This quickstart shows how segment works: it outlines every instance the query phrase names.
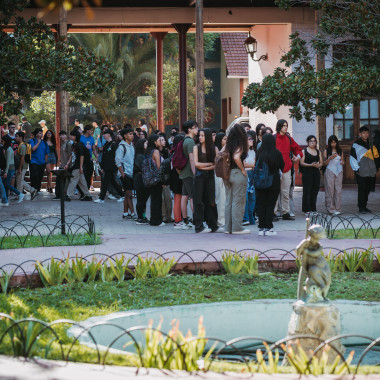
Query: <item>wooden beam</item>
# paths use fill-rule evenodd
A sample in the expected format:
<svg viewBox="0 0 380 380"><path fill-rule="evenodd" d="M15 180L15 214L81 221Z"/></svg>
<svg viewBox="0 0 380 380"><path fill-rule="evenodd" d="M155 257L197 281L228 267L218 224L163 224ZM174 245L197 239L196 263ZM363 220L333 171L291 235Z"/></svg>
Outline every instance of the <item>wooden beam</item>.
<svg viewBox="0 0 380 380"><path fill-rule="evenodd" d="M203 23L203 0L196 0L196 120L198 124L199 128L204 128L205 110L204 78L204 46Z"/></svg>

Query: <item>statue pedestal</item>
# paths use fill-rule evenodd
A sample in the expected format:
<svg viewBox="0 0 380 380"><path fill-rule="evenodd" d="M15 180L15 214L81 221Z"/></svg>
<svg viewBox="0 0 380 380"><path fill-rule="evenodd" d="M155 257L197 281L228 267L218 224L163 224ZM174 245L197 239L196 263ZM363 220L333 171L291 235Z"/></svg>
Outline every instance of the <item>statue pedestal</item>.
<svg viewBox="0 0 380 380"><path fill-rule="evenodd" d="M306 303L300 300L293 304L293 311L288 328L288 336L297 335L312 335L323 340L325 340L340 335L341 330L340 317L340 313L337 307L328 302L314 303ZM316 339L307 338L303 338L299 340L300 345L307 355L311 355L314 350L322 343ZM330 344L335 347L343 355L345 351L345 347L341 344L340 340L336 340ZM332 363L335 359L337 355L333 348L330 348L328 356L329 356L329 363ZM294 341L288 341L288 345L291 344L294 351L298 351L295 339ZM323 349L318 352L317 357L319 358L323 351Z"/></svg>

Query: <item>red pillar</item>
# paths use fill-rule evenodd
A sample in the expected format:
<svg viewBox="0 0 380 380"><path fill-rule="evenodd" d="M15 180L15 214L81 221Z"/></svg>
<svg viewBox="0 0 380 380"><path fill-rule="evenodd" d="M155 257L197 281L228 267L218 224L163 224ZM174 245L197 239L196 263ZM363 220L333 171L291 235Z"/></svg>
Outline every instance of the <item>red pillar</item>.
<svg viewBox="0 0 380 380"><path fill-rule="evenodd" d="M179 111L180 115L179 119L179 123L180 131L182 128L182 124L186 121L188 116L187 109L187 65L186 42L186 36L187 32L192 25L193 24L173 24L174 29L175 28L179 35L179 80L180 84L179 88L180 96L180 109Z"/></svg>
<svg viewBox="0 0 380 380"><path fill-rule="evenodd" d="M156 96L157 102L156 106L157 112L157 124L158 128L161 132L165 132L164 108L163 89L163 40L167 33L168 32L151 32L152 36L156 39Z"/></svg>

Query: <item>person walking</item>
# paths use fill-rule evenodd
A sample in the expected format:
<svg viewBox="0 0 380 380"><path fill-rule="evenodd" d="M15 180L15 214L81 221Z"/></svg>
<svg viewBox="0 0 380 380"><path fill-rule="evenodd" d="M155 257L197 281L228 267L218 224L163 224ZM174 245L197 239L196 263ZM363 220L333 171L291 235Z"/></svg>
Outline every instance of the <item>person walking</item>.
<svg viewBox="0 0 380 380"><path fill-rule="evenodd" d="M225 221L224 233L235 234L249 234L251 231L242 227L246 196L247 186L247 173L244 167L244 161L248 155L248 144L247 135L244 128L239 124L235 124L230 130L227 139L225 150L230 156L231 167L230 178L224 181L226 192Z"/></svg>
<svg viewBox="0 0 380 380"><path fill-rule="evenodd" d="M84 126L84 130L80 140L89 151L90 153L90 160L85 161L84 170L84 174L86 181L88 189L92 186L93 174L94 173L93 154L97 160L97 152L96 147L95 140L93 136L94 131L93 126L88 124Z"/></svg>
<svg viewBox="0 0 380 380"><path fill-rule="evenodd" d="M255 166L256 156L256 133L250 130L247 132L248 140L248 155L244 162L244 166L247 172L247 185L246 202L243 220L243 225L255 225L255 220L254 214L256 198L255 197L255 191L253 177L253 170Z"/></svg>
<svg viewBox="0 0 380 380"><path fill-rule="evenodd" d="M376 146L371 146L369 140L369 128L366 126L362 126L359 130L359 139L355 141L351 148L350 157L350 164L355 173L356 180L358 185L358 206L360 214L372 213L372 211L367 208L368 199L371 188L371 184L375 178L377 169L380 165L379 153Z"/></svg>
<svg viewBox="0 0 380 380"><path fill-rule="evenodd" d="M40 192L43 177L48 160L49 148L45 141L42 140L43 136L43 132L41 128L36 128L33 133L34 138L30 140L31 150L31 162L29 166L30 174L31 186L39 192Z"/></svg>
<svg viewBox="0 0 380 380"><path fill-rule="evenodd" d="M49 149L48 159L46 164L46 168L47 186L46 191L50 193L53 193L52 182L52 175L51 170L54 170L56 166L58 159L56 145L56 138L53 130L50 129L44 134L43 141L48 145Z"/></svg>
<svg viewBox="0 0 380 380"><path fill-rule="evenodd" d="M262 143L257 152L256 161L256 167L262 167L263 163L267 165L269 170L269 174L273 176L272 184L269 188L261 189L256 188L256 200L258 205L259 229L258 236L270 236L277 235L277 232L273 228L273 218L275 205L280 192L281 183L280 178L280 170L283 171L285 164L282 153L276 148L276 142L274 136L270 134L264 134L262 138Z"/></svg>
<svg viewBox="0 0 380 380"><path fill-rule="evenodd" d="M215 158L217 151L212 139L212 131L207 128L203 129L200 129L198 133L199 143L195 145L193 150L195 170L194 187L194 224L196 233L218 232L219 230L217 223L217 210L215 202L215 176L214 172L215 164ZM206 228L204 224L205 220L205 212L207 216L207 223L208 227Z"/></svg>
<svg viewBox="0 0 380 380"><path fill-rule="evenodd" d="M328 143L327 148L324 153L324 161L323 165L325 166L324 176L325 196L325 204L328 214L339 215L341 212L341 197L343 177L343 152L339 145L338 137L332 134L328 139Z"/></svg>
<svg viewBox="0 0 380 380"><path fill-rule="evenodd" d="M67 170L71 171L72 167L72 142L67 137L67 131L59 131L60 144L60 148L59 153L60 151L59 164L59 169L64 169L67 164ZM64 188L64 193L66 197L69 182L70 184L70 178L66 177L65 179L60 176L58 176L56 182L55 193L55 197L51 200L56 201L61 199L62 185Z"/></svg>
<svg viewBox="0 0 380 380"><path fill-rule="evenodd" d="M317 138L313 135L309 135L306 140L308 145L304 150L304 154L300 161L300 166L302 170L303 198L302 196L302 210L305 214L309 214L311 212L316 212L316 205L320 182L320 170L323 165L322 153L317 148Z"/></svg>
<svg viewBox="0 0 380 380"><path fill-rule="evenodd" d="M218 226L224 226L225 222L225 204L226 196L224 183L222 178L215 176L215 201L217 206L218 218ZM227 138L226 134L224 132L220 132L216 134L215 141L215 146L220 152L226 144Z"/></svg>

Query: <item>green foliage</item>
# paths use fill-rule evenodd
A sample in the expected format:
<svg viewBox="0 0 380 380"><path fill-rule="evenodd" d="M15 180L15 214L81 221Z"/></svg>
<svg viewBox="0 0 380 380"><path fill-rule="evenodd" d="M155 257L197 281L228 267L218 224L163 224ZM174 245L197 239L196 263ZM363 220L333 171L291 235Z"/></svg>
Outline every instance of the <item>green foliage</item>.
<svg viewBox="0 0 380 380"><path fill-rule="evenodd" d="M354 272L358 271L359 268L361 268L362 258L361 260L362 255L361 251L354 249L356 250L351 251L350 253L346 251L344 251L342 258L342 260L344 264L349 272Z"/></svg>
<svg viewBox="0 0 380 380"><path fill-rule="evenodd" d="M242 272L253 276L257 276L259 275L258 268L258 262L259 256L257 253L256 255L252 257L252 256L245 257L245 261L244 266Z"/></svg>
<svg viewBox="0 0 380 380"><path fill-rule="evenodd" d="M87 273L88 277L87 278L87 282L94 282L98 273L100 270L102 263L97 261L96 258L93 257L91 261L92 262L87 262Z"/></svg>
<svg viewBox="0 0 380 380"><path fill-rule="evenodd" d="M1 275L0 279L1 291L5 294L7 294L9 283L11 278L12 278L14 271L8 272L2 269L1 270Z"/></svg>
<svg viewBox="0 0 380 380"><path fill-rule="evenodd" d="M78 254L75 259L72 259L71 265L71 269L74 275L75 281L78 282L83 282L87 274L87 267L88 269L87 263L82 257L78 257Z"/></svg>
<svg viewBox="0 0 380 380"><path fill-rule="evenodd" d="M364 96L377 96L380 92L380 84L378 80L380 73L380 56L379 52L380 38L379 17L380 7L379 3L368 0L353 2L344 2L340 0L310 0L308 5L321 12L321 17L318 33L311 36L308 40L301 38L300 33L296 32L290 35L290 50L282 56L281 61L285 64L285 68L275 68L273 75L265 77L261 83L251 83L247 88L241 103L250 108L264 112L274 112L282 105L290 107L289 116L299 121L303 117L307 120L312 120L315 115L326 117L336 112L345 113L345 108L348 104L357 103ZM311 66L317 53L332 63L331 67L317 71ZM278 5L286 9L294 5L303 4L304 0L277 0Z"/></svg>
<svg viewBox="0 0 380 380"><path fill-rule="evenodd" d="M111 264L111 260L109 260L109 263L105 262L101 265L100 270L100 278L102 282L112 282L115 277L115 273L114 271L109 264Z"/></svg>
<svg viewBox="0 0 380 380"><path fill-rule="evenodd" d="M120 282L124 281L125 273L129 263L130 263L131 259L128 259L126 263L124 263L125 259L123 254L120 258L115 258L115 263L114 263L110 260L109 259L110 267L118 281L119 282Z"/></svg>
<svg viewBox="0 0 380 380"><path fill-rule="evenodd" d="M62 284L66 277L69 271L69 259L64 264L62 260L61 261L57 261L52 257L49 264L42 265L38 260L36 264L36 268L44 285L47 286L54 286Z"/></svg>
<svg viewBox="0 0 380 380"><path fill-rule="evenodd" d="M369 273L373 272L374 266L373 266L375 258L375 254L373 249L374 248L370 247L365 251L362 251L361 253L361 257L360 262L361 260L361 266L362 270L366 273Z"/></svg>
<svg viewBox="0 0 380 380"><path fill-rule="evenodd" d="M241 273L245 264L245 258L235 251L235 253L225 251L222 256L222 263L226 273L234 275Z"/></svg>
<svg viewBox="0 0 380 380"><path fill-rule="evenodd" d="M265 341L264 344L267 349L267 362L265 361L261 350L257 350L256 352L257 364L257 368L255 372L258 372L268 374L273 374L278 373L279 363L279 353L278 349L276 349L274 357L272 351L269 350L269 346Z"/></svg>
<svg viewBox="0 0 380 380"><path fill-rule="evenodd" d="M126 269L137 279L144 279L148 277L148 274L151 268L152 263L152 259L147 257L145 259L138 255L137 261L134 267L134 271L133 271L128 268Z"/></svg>
<svg viewBox="0 0 380 380"><path fill-rule="evenodd" d="M167 277L172 267L176 264L176 260L173 258L169 259L165 259L165 260L160 257L159 259L154 259L150 267L150 275L152 278L161 277Z"/></svg>
<svg viewBox="0 0 380 380"><path fill-rule="evenodd" d="M332 273L339 272L343 272L345 271L345 267L342 260L342 255L338 255L334 256L334 255L330 249L328 256L325 256L326 261L329 263L330 269Z"/></svg>

